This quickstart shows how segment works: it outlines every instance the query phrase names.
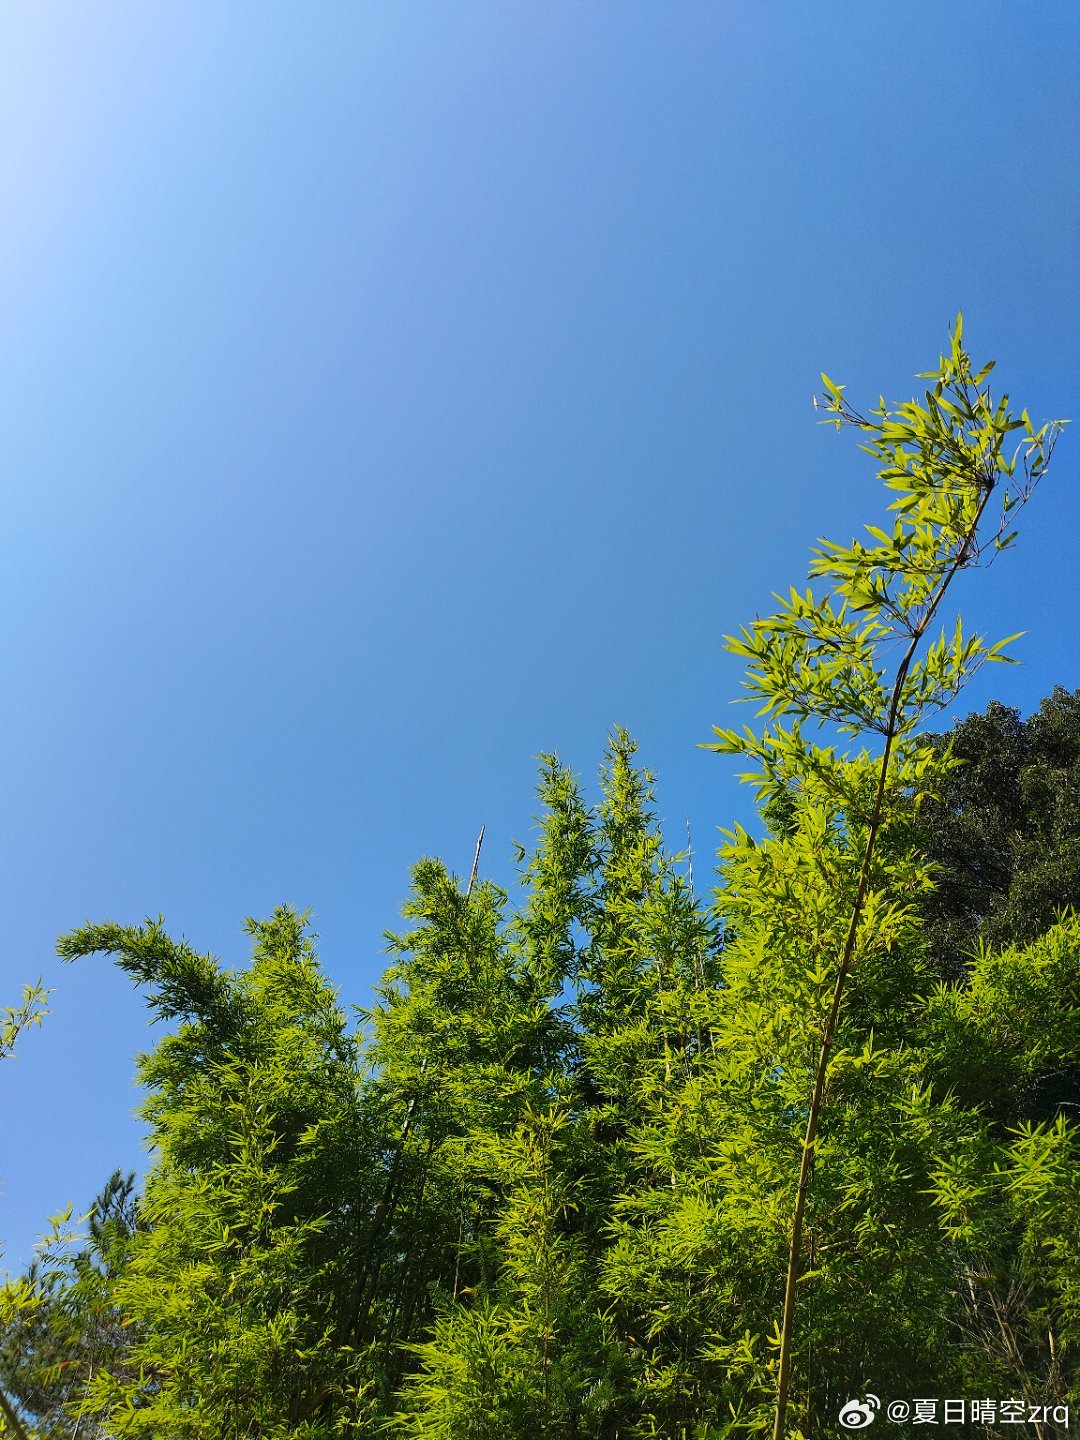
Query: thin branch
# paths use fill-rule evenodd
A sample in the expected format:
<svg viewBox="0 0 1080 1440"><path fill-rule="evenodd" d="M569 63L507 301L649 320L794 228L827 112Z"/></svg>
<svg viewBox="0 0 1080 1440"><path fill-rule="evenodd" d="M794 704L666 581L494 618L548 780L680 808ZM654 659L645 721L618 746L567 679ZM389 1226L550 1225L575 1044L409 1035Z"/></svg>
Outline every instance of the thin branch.
<svg viewBox="0 0 1080 1440"><path fill-rule="evenodd" d="M479 859L485 832L486 825L482 825L476 844L475 852L469 881L465 896L466 902L470 898L474 883L477 877Z"/></svg>
<svg viewBox="0 0 1080 1440"><path fill-rule="evenodd" d="M16 1440L29 1440L29 1436L11 1405L3 1389L0 1387L0 1409L7 1425L11 1430Z"/></svg>

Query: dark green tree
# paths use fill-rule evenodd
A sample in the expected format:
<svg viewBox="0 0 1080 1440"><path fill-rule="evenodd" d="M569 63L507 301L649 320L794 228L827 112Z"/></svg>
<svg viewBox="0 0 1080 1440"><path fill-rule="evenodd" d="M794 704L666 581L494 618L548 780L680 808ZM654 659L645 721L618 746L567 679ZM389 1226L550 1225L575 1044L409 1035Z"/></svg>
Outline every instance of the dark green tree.
<svg viewBox="0 0 1080 1440"><path fill-rule="evenodd" d="M127 1261L138 1220L134 1196L135 1176L117 1171L110 1178L85 1217L89 1232L82 1236L67 1230L68 1215L56 1217L51 1233L20 1282L0 1294L0 1385L32 1427L38 1440L70 1440L75 1412L95 1375L102 1371L132 1381L133 1331L118 1305L117 1283ZM88 1440L107 1433L89 1417L81 1423L80 1434Z"/></svg>
<svg viewBox="0 0 1080 1440"><path fill-rule="evenodd" d="M940 973L948 979L962 976L979 939L994 945L1026 943L1046 931L1062 909L1080 907L1080 692L1057 687L1025 721L1016 710L992 701L984 714L971 714L945 734L927 738L932 751L961 761L921 803L918 820L919 843L940 871L934 891L923 903L931 954Z"/></svg>

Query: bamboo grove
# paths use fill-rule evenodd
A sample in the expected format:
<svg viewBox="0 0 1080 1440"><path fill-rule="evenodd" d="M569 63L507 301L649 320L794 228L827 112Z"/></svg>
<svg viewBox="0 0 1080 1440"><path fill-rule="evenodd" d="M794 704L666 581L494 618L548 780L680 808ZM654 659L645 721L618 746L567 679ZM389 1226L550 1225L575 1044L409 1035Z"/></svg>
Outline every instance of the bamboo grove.
<svg viewBox="0 0 1080 1440"><path fill-rule="evenodd" d="M593 799L553 754L541 761L537 843L519 851L520 893L513 898L482 877L466 887L436 859L417 864L389 966L367 1010L348 1015L319 966L306 917L286 907L249 924L251 964L233 972L154 923L85 925L59 942L66 960L108 955L132 978L167 1032L138 1063L153 1151L143 1187L114 1175L81 1229L64 1213L30 1269L1 1292L3 1432L33 1440L308 1440L385 1436L408 1440L705 1440L748 1435L818 1440L853 1396L1025 1395L1049 1405L1080 1401L1080 918L1080 700L1059 692L1015 755L1036 795L1038 903L1014 863L1027 819L995 819L1008 785L963 790L1003 753L928 730L978 667L1005 654L944 615L960 576L1012 544L1013 520L1046 469L1058 431L997 400L964 351L959 320L920 401L861 413L826 379L825 419L858 432L891 496L891 528L814 552L811 582L731 640L761 711L751 727L718 731L711 748L743 757L758 793L760 833L731 829L708 894L660 831L653 785L625 731L612 734ZM978 829L1005 876L970 864Z"/></svg>

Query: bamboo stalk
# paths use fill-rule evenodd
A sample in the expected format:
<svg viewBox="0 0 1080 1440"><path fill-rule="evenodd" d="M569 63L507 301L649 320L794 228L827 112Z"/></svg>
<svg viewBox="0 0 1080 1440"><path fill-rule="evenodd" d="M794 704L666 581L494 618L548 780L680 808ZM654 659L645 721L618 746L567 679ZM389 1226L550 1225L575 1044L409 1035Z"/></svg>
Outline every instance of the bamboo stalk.
<svg viewBox="0 0 1080 1440"><path fill-rule="evenodd" d="M0 1387L0 1410L3 1414L6 1425L11 1429L16 1440L29 1440L29 1436L10 1403L4 1390Z"/></svg>
<svg viewBox="0 0 1080 1440"><path fill-rule="evenodd" d="M898 668L892 690L876 790L854 903L837 973L830 1010L824 1028L800 1162L785 1288L773 1440L784 1440L791 1365L791 1350L797 1286L802 1260L802 1234L806 1200L829 1063L843 994L853 955L858 926L862 914L878 832L881 825L888 768L896 733L902 688L919 645L955 575L968 563L975 545L976 533L992 489L986 486L964 540L926 611L912 630L910 642Z"/></svg>

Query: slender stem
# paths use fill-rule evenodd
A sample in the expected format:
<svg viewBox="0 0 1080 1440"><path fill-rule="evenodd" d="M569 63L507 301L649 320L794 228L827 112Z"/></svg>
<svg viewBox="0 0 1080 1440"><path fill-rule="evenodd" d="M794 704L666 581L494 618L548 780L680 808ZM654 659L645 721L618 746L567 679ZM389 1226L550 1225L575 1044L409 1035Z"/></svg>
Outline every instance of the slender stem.
<svg viewBox="0 0 1080 1440"><path fill-rule="evenodd" d="M11 1430L16 1440L29 1440L27 1433L9 1401L4 1391L0 1388L0 1410L3 1414L6 1424Z"/></svg>
<svg viewBox="0 0 1080 1440"><path fill-rule="evenodd" d="M370 1269L358 1285L348 1325L349 1332L356 1333L364 1326L377 1287L381 1266L375 1247L385 1227L393 1217L400 1194L401 1173L406 1146L418 1103L419 1095L413 1095L409 1102L394 1156L387 1171L382 1197L375 1210L368 1232L364 1248L367 1256L373 1256ZM422 1080L427 1065L427 1055L421 1061L418 1074Z"/></svg>
<svg viewBox="0 0 1080 1440"><path fill-rule="evenodd" d="M898 718L903 687L918 647L956 573L966 565L974 548L976 533L990 494L990 487L986 486L962 545L933 598L913 631L893 684L876 789L854 902L833 990L832 1000L823 1032L800 1162L785 1289L773 1440L784 1440L791 1365L791 1353L797 1286L801 1268L803 1223L819 1120L841 1002L854 952L856 936L866 897L876 841L882 819L889 764L898 729Z"/></svg>
<svg viewBox="0 0 1080 1440"><path fill-rule="evenodd" d="M71 1440L78 1440L79 1435L82 1427L82 1423L85 1416L85 1410L80 1410L72 1435ZM87 1387L92 1379L94 1369L92 1361L88 1367L87 1382Z"/></svg>
<svg viewBox="0 0 1080 1440"><path fill-rule="evenodd" d="M486 828L486 825L482 825L476 844L474 858L470 877L465 897L467 902L470 898L474 883L477 877L479 858Z"/></svg>

